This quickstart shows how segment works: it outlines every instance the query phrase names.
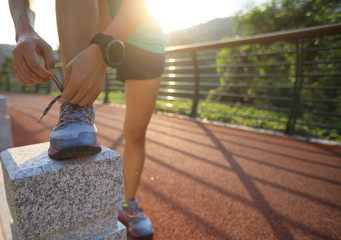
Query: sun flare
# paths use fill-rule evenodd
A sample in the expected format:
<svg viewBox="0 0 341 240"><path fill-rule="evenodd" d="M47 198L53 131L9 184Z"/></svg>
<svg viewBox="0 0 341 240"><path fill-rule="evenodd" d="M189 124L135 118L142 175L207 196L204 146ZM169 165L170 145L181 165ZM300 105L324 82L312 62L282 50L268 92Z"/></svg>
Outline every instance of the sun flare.
<svg viewBox="0 0 341 240"><path fill-rule="evenodd" d="M158 20L162 25L165 32L167 33L177 29L181 29L189 27L198 24L198 17L203 16L201 18L203 22L205 19L206 12L204 4L199 4L193 5L194 1L182 0L148 0L148 7L150 14Z"/></svg>

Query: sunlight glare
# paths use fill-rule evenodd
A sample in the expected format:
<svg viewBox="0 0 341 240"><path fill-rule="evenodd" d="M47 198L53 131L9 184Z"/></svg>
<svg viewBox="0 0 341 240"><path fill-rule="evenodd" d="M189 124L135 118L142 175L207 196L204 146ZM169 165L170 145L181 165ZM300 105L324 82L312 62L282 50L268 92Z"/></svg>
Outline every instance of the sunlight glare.
<svg viewBox="0 0 341 240"><path fill-rule="evenodd" d="M195 1L191 0L148 0L148 7L150 14L160 21L166 33L173 31L177 29L182 29L190 27L198 23L198 17L202 19L199 23L205 21L207 17L207 3L201 3L196 0Z"/></svg>
<svg viewBox="0 0 341 240"><path fill-rule="evenodd" d="M35 25L35 29L42 38L50 44L53 49L57 49L59 44L58 42L58 38L56 22L55 13L55 5L53 0L36 0L32 2L32 6L33 10L36 14Z"/></svg>

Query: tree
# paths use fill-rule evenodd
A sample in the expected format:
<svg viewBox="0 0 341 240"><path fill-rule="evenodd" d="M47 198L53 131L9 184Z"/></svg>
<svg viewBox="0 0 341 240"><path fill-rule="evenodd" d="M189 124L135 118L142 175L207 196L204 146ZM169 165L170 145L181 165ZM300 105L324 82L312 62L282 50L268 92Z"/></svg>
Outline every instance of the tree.
<svg viewBox="0 0 341 240"><path fill-rule="evenodd" d="M256 7L246 13L242 11L239 12L236 18L237 23L235 30L243 30L246 35L252 35L271 32L294 29L336 23L341 22L341 2L336 0L272 0L264 5L264 7Z"/></svg>
<svg viewBox="0 0 341 240"><path fill-rule="evenodd" d="M5 89L6 91L9 77L9 72L11 72L12 66L12 59L10 56L6 55L5 55L3 60L0 66L0 90L4 91Z"/></svg>
<svg viewBox="0 0 341 240"><path fill-rule="evenodd" d="M286 41L263 44L256 44L224 49L217 53L217 72L223 75L220 79L221 87L212 90L208 98L228 102L257 105L261 107L278 108L289 108L288 102L268 98L258 99L251 96L293 96L293 90L289 88L270 88L274 86L292 86L296 80L296 41ZM241 12L237 15L235 31L242 32L248 36L258 34L322 25L337 23L341 22L341 1L315 0L273 0L260 7L256 7L247 12ZM331 75L340 72L341 66L340 61L321 61L319 60L341 59L341 50L336 48L332 50L313 50L320 47L341 46L341 40L340 35L331 35L304 39L299 43L304 50L303 55L303 85L311 88L301 90L301 98L310 98L340 100L341 92L336 86L340 86L340 77L315 77L322 73ZM304 101L300 104L301 109L311 109L323 112L335 112L340 111L340 104L335 102ZM339 124L340 120L319 116L320 121L325 124ZM301 117L309 118L309 114L301 112ZM267 88L254 87L254 85L265 86ZM276 77L263 77L272 74ZM318 88L321 86L328 86L328 88ZM248 77L239 77L246 74ZM282 73L283 77L277 77ZM240 87L241 82L244 86Z"/></svg>

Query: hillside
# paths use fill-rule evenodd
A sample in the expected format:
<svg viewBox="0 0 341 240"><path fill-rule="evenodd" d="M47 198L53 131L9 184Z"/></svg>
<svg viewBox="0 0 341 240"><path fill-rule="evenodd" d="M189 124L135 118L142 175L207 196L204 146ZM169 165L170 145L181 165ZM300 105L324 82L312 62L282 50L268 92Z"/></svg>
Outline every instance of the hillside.
<svg viewBox="0 0 341 240"><path fill-rule="evenodd" d="M227 36L231 36L236 35L233 33L233 29L236 23L233 17L229 17L227 18L223 18L215 19L205 23L197 25L187 29L179 30L166 34L166 46L170 46L195 43L219 40L223 37Z"/></svg>

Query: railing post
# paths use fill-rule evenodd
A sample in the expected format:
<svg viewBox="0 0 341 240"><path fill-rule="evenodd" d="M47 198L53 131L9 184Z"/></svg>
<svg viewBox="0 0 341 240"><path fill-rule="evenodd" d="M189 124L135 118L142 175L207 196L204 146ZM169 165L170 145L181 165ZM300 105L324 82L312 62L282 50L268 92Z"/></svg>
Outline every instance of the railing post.
<svg viewBox="0 0 341 240"><path fill-rule="evenodd" d="M37 84L35 87L35 93L38 93L40 88L40 84Z"/></svg>
<svg viewBox="0 0 341 240"><path fill-rule="evenodd" d="M294 132L297 115L299 109L300 97L301 90L303 82L303 68L302 64L303 60L303 39L301 38L296 40L296 63L295 80L293 88L293 97L290 111L289 115L285 132L287 134L291 134Z"/></svg>
<svg viewBox="0 0 341 240"><path fill-rule="evenodd" d="M11 86L10 85L10 81L9 72L7 72L6 79L6 91L9 92L10 92Z"/></svg>
<svg viewBox="0 0 341 240"><path fill-rule="evenodd" d="M50 94L51 90L51 81L48 81L46 89L46 94Z"/></svg>
<svg viewBox="0 0 341 240"><path fill-rule="evenodd" d="M109 86L108 73L106 70L105 79L105 92L104 103L108 103L109 101L109 96L108 96L110 91Z"/></svg>
<svg viewBox="0 0 341 240"><path fill-rule="evenodd" d="M200 86L199 79L199 72L197 60L197 56L196 51L192 51L191 53L192 55L192 59L194 70L194 87L192 105L190 116L191 117L196 117L197 115L197 111L198 103L200 98L199 91Z"/></svg>

